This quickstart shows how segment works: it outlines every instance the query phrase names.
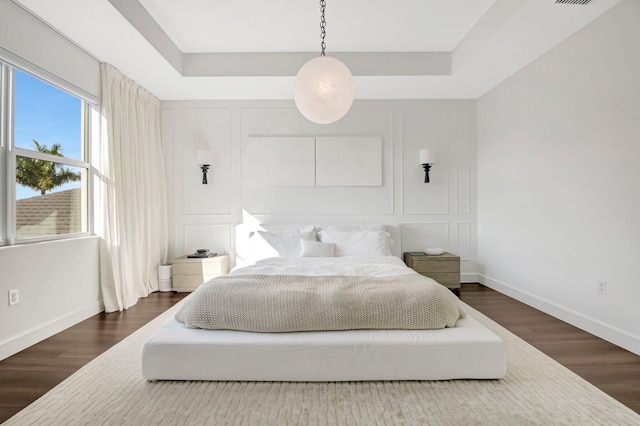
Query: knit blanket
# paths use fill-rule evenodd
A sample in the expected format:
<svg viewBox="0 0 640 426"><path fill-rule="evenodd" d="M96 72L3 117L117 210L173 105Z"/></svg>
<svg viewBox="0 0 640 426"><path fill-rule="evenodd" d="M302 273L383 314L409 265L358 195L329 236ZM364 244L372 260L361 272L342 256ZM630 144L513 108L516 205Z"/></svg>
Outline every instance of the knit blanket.
<svg viewBox="0 0 640 426"><path fill-rule="evenodd" d="M190 328L238 330L256 332L289 332L368 329L438 329L455 326L457 320L464 316L457 299L447 288L417 273L393 277L342 276L254 275L230 275L216 278L200 286L176 315L176 319Z"/></svg>

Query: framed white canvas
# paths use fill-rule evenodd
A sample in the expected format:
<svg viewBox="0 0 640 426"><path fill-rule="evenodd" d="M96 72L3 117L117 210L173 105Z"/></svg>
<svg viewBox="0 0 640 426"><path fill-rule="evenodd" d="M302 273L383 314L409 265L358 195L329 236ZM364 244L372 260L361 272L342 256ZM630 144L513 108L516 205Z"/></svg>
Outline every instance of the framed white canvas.
<svg viewBox="0 0 640 426"><path fill-rule="evenodd" d="M335 137L316 137L316 187L370 187L382 186L382 138L378 137L358 136L339 136Z"/></svg>
<svg viewBox="0 0 640 426"><path fill-rule="evenodd" d="M243 185L251 187L315 187L315 139L311 137L252 137L243 145L242 160Z"/></svg>

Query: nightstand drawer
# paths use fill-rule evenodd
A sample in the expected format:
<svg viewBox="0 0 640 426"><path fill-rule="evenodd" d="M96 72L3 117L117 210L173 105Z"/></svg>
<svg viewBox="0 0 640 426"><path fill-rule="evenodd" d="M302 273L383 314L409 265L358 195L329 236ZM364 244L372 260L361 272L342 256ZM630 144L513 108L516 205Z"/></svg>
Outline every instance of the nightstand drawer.
<svg viewBox="0 0 640 426"><path fill-rule="evenodd" d="M460 273L423 273L422 275L426 276L433 279L439 283L448 287L453 288L459 288L460 284Z"/></svg>
<svg viewBox="0 0 640 426"><path fill-rule="evenodd" d="M219 262L214 263L210 262L192 262L186 263L178 263L174 264L173 269L173 274L184 275L222 275L222 264Z"/></svg>
<svg viewBox="0 0 640 426"><path fill-rule="evenodd" d="M220 274L216 275L183 275L173 276L173 289L176 291L192 291L202 284L212 279L220 276Z"/></svg>
<svg viewBox="0 0 640 426"><path fill-rule="evenodd" d="M177 288L183 288L187 287L190 288L194 288L210 280L219 276L219 275L182 275L174 276L173 281L174 290L178 291Z"/></svg>
<svg viewBox="0 0 640 426"><path fill-rule="evenodd" d="M460 288L460 257L446 252L438 256L413 255L409 253L404 253L404 260L408 267L423 275L433 279L439 283L451 289L456 289Z"/></svg>
<svg viewBox="0 0 640 426"><path fill-rule="evenodd" d="M435 260L416 260L414 257L413 264L413 269L419 273L428 272L459 273L460 268L459 261L455 260L433 261Z"/></svg>
<svg viewBox="0 0 640 426"><path fill-rule="evenodd" d="M229 273L229 255L220 255L207 258L190 258L184 256L173 260L173 290L180 292L190 292L195 290L202 284L212 279Z"/></svg>

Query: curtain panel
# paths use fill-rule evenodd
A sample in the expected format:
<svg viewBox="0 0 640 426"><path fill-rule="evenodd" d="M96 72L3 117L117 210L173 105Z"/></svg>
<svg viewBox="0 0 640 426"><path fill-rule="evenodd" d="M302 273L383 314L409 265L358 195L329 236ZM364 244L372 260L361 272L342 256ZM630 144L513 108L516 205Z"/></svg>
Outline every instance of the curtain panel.
<svg viewBox="0 0 640 426"><path fill-rule="evenodd" d="M101 238L101 289L106 312L119 311L135 305L139 299L158 289L158 266L166 261L168 242L166 208L166 185L162 152L160 118L160 101L109 64L101 64L101 121L99 142L93 145L92 164L94 168L95 231Z"/></svg>

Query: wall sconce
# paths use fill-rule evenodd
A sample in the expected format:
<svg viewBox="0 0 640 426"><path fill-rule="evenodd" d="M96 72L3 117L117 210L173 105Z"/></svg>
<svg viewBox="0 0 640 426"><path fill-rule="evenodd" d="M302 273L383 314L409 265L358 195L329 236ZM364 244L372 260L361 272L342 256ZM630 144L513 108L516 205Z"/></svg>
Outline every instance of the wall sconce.
<svg viewBox="0 0 640 426"><path fill-rule="evenodd" d="M197 150L197 162L200 167L202 171L202 184L208 184L207 177L207 173L212 163L212 152L208 150Z"/></svg>
<svg viewBox="0 0 640 426"><path fill-rule="evenodd" d="M419 157L420 159L420 163L423 167L425 171L425 178L424 183L430 183L429 176L429 172L431 165L436 163L435 159L435 155L431 151L430 149L421 149Z"/></svg>

